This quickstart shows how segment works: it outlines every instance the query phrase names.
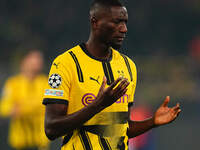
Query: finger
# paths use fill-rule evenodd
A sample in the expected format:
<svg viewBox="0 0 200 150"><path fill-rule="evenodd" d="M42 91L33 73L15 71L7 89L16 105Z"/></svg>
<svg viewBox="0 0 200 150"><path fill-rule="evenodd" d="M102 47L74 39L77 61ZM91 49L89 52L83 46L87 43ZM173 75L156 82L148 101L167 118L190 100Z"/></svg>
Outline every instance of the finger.
<svg viewBox="0 0 200 150"><path fill-rule="evenodd" d="M118 87L114 88L113 93L116 93L126 88L129 84L128 80L127 79L123 79L117 86Z"/></svg>
<svg viewBox="0 0 200 150"><path fill-rule="evenodd" d="M103 80L101 86L99 90L99 93L102 93L104 91L106 84L107 80L105 76L104 75Z"/></svg>
<svg viewBox="0 0 200 150"><path fill-rule="evenodd" d="M127 81L125 81L121 83L113 90L114 95L115 94L121 93L124 89L126 89L130 83Z"/></svg>
<svg viewBox="0 0 200 150"><path fill-rule="evenodd" d="M178 109L176 113L174 114L178 115L181 111L181 109Z"/></svg>
<svg viewBox="0 0 200 150"><path fill-rule="evenodd" d="M177 102L176 107L180 107L180 104L178 103Z"/></svg>
<svg viewBox="0 0 200 150"><path fill-rule="evenodd" d="M119 97L123 96L126 92L126 91L129 89L126 88L122 89L119 91L113 94L116 95Z"/></svg>
<svg viewBox="0 0 200 150"><path fill-rule="evenodd" d="M181 111L180 107L179 109L178 109L173 113L176 115L180 113Z"/></svg>
<svg viewBox="0 0 200 150"><path fill-rule="evenodd" d="M167 95L162 105L160 106L166 107L168 104L170 100L170 97L168 96Z"/></svg>
<svg viewBox="0 0 200 150"><path fill-rule="evenodd" d="M122 97L125 93L126 93L128 89L127 88L125 89L121 92Z"/></svg>
<svg viewBox="0 0 200 150"><path fill-rule="evenodd" d="M171 109L176 112L177 111L180 109L180 104L178 103L177 102L176 106L175 106Z"/></svg>
<svg viewBox="0 0 200 150"><path fill-rule="evenodd" d="M124 89L123 91L117 94L115 94L115 97L116 101L120 98L126 93L128 89Z"/></svg>
<svg viewBox="0 0 200 150"><path fill-rule="evenodd" d="M122 79L122 77L120 77L112 83L108 88L108 90L112 90Z"/></svg>
<svg viewBox="0 0 200 150"><path fill-rule="evenodd" d="M173 120L177 118L179 115L181 111L181 109L179 109L174 115L174 119Z"/></svg>
<svg viewBox="0 0 200 150"><path fill-rule="evenodd" d="M130 82L126 81L125 84L122 85L121 89L125 89L129 86Z"/></svg>

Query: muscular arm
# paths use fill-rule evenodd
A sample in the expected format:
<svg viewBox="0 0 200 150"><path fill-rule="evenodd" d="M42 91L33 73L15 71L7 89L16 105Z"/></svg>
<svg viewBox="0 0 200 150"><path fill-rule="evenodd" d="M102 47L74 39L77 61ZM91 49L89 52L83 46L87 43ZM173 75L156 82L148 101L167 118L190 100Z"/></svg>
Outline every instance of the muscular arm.
<svg viewBox="0 0 200 150"><path fill-rule="evenodd" d="M45 119L45 131L47 136L50 140L54 140L56 138L64 135L68 133L74 129L79 128L85 122L91 118L96 114L101 111L101 108L96 107L96 105L94 104L89 105L78 111L72 114L66 115L67 113L67 109L68 105L64 104L47 104L46 108Z"/></svg>
<svg viewBox="0 0 200 150"><path fill-rule="evenodd" d="M147 119L142 121L133 121L129 120L129 127L127 135L129 136L129 138L135 137L146 132L147 131L155 127L156 127L170 123L176 119L178 115L181 111L179 103L175 104L177 105L171 108L167 106L170 100L169 96L167 96L163 103L163 105L162 103L158 109L157 109L152 118Z"/></svg>
<svg viewBox="0 0 200 150"><path fill-rule="evenodd" d="M129 123L128 136L130 138L135 137L142 134L155 127L156 127L154 123L154 121L153 117L142 121L135 121L129 120L128 123Z"/></svg>
<svg viewBox="0 0 200 150"><path fill-rule="evenodd" d="M106 81L105 77L101 86L98 94L94 102L91 104L72 114L67 114L68 105L64 104L47 104L46 106L45 121L45 132L47 136L50 140L54 140L54 139L67 134L68 133L69 133L75 129L80 127L87 121L93 117L93 116L112 104L123 95L126 93L129 82L125 79L120 78L116 80L112 85L105 89ZM115 88L114 88L117 84L119 85Z"/></svg>

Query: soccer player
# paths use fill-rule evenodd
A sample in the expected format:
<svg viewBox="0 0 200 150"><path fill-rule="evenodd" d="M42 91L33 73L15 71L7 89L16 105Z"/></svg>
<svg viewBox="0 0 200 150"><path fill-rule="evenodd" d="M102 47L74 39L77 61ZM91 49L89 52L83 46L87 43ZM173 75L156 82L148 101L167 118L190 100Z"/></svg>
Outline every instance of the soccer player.
<svg viewBox="0 0 200 150"><path fill-rule="evenodd" d="M63 138L62 150L120 150L128 150L127 144L128 138L134 137L143 133L155 127L172 122L180 112L180 108L179 104L171 108L168 107L169 97L166 97L162 105L158 108L153 116L146 120L138 122L132 121L129 118L128 110L133 102L137 78L135 65L131 59L117 51L121 46L126 34L128 17L127 11L124 5L117 0L94 0L91 5L90 12L90 16L91 32L88 41L76 46L57 57L52 64L49 76L48 85L45 91L43 103L46 107L45 120L45 131L48 138L52 140L62 136Z"/></svg>
<svg viewBox="0 0 200 150"><path fill-rule="evenodd" d="M45 84L47 80L47 76L40 73L43 65L43 58L41 52L37 50L31 50L24 55L20 65L20 73L7 79L3 91L3 93L0 105L0 115L4 117L9 117L11 118L9 134L9 142L12 148L19 150L46 150L48 146L49 141L44 133L44 115L45 109L41 106L42 101L42 97Z"/></svg>

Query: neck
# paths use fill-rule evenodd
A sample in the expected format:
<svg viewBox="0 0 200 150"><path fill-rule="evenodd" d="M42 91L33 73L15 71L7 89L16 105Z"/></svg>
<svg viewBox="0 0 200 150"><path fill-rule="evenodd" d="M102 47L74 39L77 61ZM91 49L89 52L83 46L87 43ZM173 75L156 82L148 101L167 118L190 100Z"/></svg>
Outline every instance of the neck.
<svg viewBox="0 0 200 150"><path fill-rule="evenodd" d="M92 37L94 36L90 36L89 40L86 43L86 47L90 54L99 59L106 59L110 58L110 47L104 43L98 40L96 40Z"/></svg>

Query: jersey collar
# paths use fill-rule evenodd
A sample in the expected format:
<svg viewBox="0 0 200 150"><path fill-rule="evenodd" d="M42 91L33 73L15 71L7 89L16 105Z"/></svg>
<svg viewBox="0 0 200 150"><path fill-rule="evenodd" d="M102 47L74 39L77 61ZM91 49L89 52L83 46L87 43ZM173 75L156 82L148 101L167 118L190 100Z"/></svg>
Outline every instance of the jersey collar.
<svg viewBox="0 0 200 150"><path fill-rule="evenodd" d="M85 43L82 43L79 45L86 55L87 55L93 59L103 62L110 62L112 59L112 49L110 49L110 53L111 53L110 57L107 59L101 59L97 58L90 54L86 47Z"/></svg>

